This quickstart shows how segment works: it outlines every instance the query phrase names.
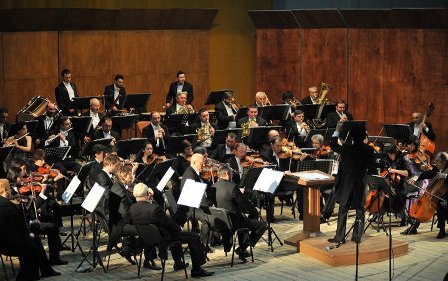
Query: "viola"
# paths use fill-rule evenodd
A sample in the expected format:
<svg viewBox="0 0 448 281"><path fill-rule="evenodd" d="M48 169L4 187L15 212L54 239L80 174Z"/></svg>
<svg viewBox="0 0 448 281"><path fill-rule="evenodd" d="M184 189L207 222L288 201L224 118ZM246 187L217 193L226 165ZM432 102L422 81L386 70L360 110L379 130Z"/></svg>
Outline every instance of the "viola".
<svg viewBox="0 0 448 281"><path fill-rule="evenodd" d="M431 170L432 168L431 164L430 163L430 156L427 154L421 151L417 151L417 152L408 154L409 159L418 165L421 170Z"/></svg>
<svg viewBox="0 0 448 281"><path fill-rule="evenodd" d="M246 155L244 159L242 159L241 164L243 168L260 167L270 164L260 159L262 158L254 158Z"/></svg>
<svg viewBox="0 0 448 281"><path fill-rule="evenodd" d="M368 145L374 149L374 152L379 153L377 152L381 152L381 148L378 146L373 142L369 142Z"/></svg>
<svg viewBox="0 0 448 281"><path fill-rule="evenodd" d="M46 164L42 165L44 166L38 167L38 173L43 174L49 175L50 177L54 178L60 175L65 178L68 179L65 175L61 174L60 170L52 168L50 165Z"/></svg>

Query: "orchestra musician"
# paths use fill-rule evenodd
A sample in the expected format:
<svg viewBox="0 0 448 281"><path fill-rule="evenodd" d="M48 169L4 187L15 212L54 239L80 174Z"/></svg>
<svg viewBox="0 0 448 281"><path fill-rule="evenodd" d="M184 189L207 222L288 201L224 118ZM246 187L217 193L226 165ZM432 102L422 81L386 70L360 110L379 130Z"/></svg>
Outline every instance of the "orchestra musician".
<svg viewBox="0 0 448 281"><path fill-rule="evenodd" d="M8 114L8 110L6 108L2 107L0 109L0 146L4 146L3 145L5 141L8 137L9 132L11 127L11 125L8 121L7 123Z"/></svg>
<svg viewBox="0 0 448 281"><path fill-rule="evenodd" d="M104 92L103 94L105 98L105 107L106 111L113 113L114 113L123 109L123 102L126 95L126 91L124 85L124 77L122 74L118 74L114 76L114 81L112 84L105 86Z"/></svg>
<svg viewBox="0 0 448 281"><path fill-rule="evenodd" d="M303 111L299 109L300 110L295 110L293 114L293 119L288 122L287 125L288 129L287 130L288 139L298 139L297 143L302 145L304 141L300 142L299 140L304 140L304 138L308 135L310 131L310 127L309 126L304 120L305 116Z"/></svg>
<svg viewBox="0 0 448 281"><path fill-rule="evenodd" d="M243 176L244 169L242 163L246 156L247 148L246 144L241 143L237 143L234 149L234 153L228 158L225 161L235 172L232 173L232 181L239 185L241 180Z"/></svg>
<svg viewBox="0 0 448 281"><path fill-rule="evenodd" d="M182 145L181 151L176 157L176 158L173 169L175 169L176 172L178 177L180 177L190 165L190 161L193 154L193 147L191 143L187 140L183 140Z"/></svg>
<svg viewBox="0 0 448 281"><path fill-rule="evenodd" d="M27 226L26 219L20 209L21 207L15 204L10 201L11 192L8 180L4 179L0 179L0 238L0 253L9 256L15 256L19 257L20 264L20 268L15 280L19 281L38 280L42 278L54 276L59 276L61 273L55 271L51 266L48 260L41 241L38 235L31 237Z"/></svg>
<svg viewBox="0 0 448 281"><path fill-rule="evenodd" d="M151 123L142 130L142 137L147 138L149 142L151 142L153 147L156 154L161 155L166 153L166 145L170 136L169 130L166 126L161 123L161 117L159 112L153 111L151 114Z"/></svg>
<svg viewBox="0 0 448 281"><path fill-rule="evenodd" d="M309 93L309 96L305 97L299 102L303 105L312 104L317 104L320 96L320 94L318 91L318 87L316 86L312 86L308 89Z"/></svg>
<svg viewBox="0 0 448 281"><path fill-rule="evenodd" d="M101 105L100 100L96 98L92 98L89 103L90 105L89 111L86 112L81 115L84 116L90 116L91 118L91 125L89 129L88 135L83 136L83 139L84 143L90 141L91 139L89 135L93 134L93 132L97 129L99 129L100 120L104 117L104 113L100 112Z"/></svg>
<svg viewBox="0 0 448 281"><path fill-rule="evenodd" d="M215 112L217 113L218 127L221 130L229 128L236 128L236 119L239 108L234 102L234 97L232 92L227 91L223 93L223 98L215 107Z"/></svg>
<svg viewBox="0 0 448 281"><path fill-rule="evenodd" d="M187 97L186 100L186 104L191 105L194 99L193 89L193 85L190 83L186 81L186 76L184 72L179 70L176 74L177 79L178 80L171 83L166 97L166 108L168 108L172 106L175 99L177 99L178 94L182 92L186 93Z"/></svg>
<svg viewBox="0 0 448 281"><path fill-rule="evenodd" d="M20 158L26 160L27 158L27 153L31 151L32 145L32 140L31 136L28 135L28 131L27 126L25 122L18 122L17 125L18 130L16 134L7 138L3 145L3 147L10 146L14 146L13 152L11 154L11 158Z"/></svg>
<svg viewBox="0 0 448 281"><path fill-rule="evenodd" d="M247 254L246 249L249 245L254 247L262 236L267 228L266 223L261 220L247 218L242 212L250 207L247 205L251 203L248 200L238 187L238 185L231 181L232 175L232 169L226 165L222 165L218 171L219 180L212 186L216 189L216 200L218 208L224 208L228 213L233 227L232 232L226 231L222 231L223 240L225 249L226 252L230 250L231 245L230 240L231 240L230 233L233 233L236 229L243 228L249 228L250 234L243 232L238 232L239 247L235 250L242 262L246 262L246 258Z"/></svg>
<svg viewBox="0 0 448 281"><path fill-rule="evenodd" d="M50 102L46 106L46 111L44 115L38 117L37 119L36 132L34 140L34 144L39 148L44 148L44 141L48 138L49 134L57 128L57 120L59 116L58 111L56 104Z"/></svg>
<svg viewBox="0 0 448 281"><path fill-rule="evenodd" d="M69 105L71 101L75 97L79 97L75 83L71 82L72 75L69 69L63 69L61 75L63 80L55 89L55 95L56 101L58 106L62 112L62 115L67 116L74 115L78 114L76 109L69 109Z"/></svg>
<svg viewBox="0 0 448 281"><path fill-rule="evenodd" d="M112 118L108 116L104 116L99 123L101 127L101 129L96 131L91 135L91 139L93 140L106 138L107 139L111 139L111 145L115 145L118 140L120 140L120 138L119 133L111 129L113 125Z"/></svg>
<svg viewBox="0 0 448 281"><path fill-rule="evenodd" d="M270 105L269 99L268 98L265 92L260 92L262 91L255 93L255 101L254 105L257 106L263 106Z"/></svg>
<svg viewBox="0 0 448 281"><path fill-rule="evenodd" d="M327 117L326 118L326 123L328 128L335 128L337 124L339 121L343 122L349 120L353 120L353 118L352 114L348 113L346 110L346 105L345 101L341 100L338 100L336 104L336 110L333 112L328 113Z"/></svg>
<svg viewBox="0 0 448 281"><path fill-rule="evenodd" d="M213 136L216 130L215 126L211 124L209 118L210 118L209 113L206 109L203 108L198 111L199 119L199 121L190 125L192 135L193 134L198 133L198 140L199 146L205 147L206 148L210 148L212 143Z"/></svg>
<svg viewBox="0 0 448 281"><path fill-rule="evenodd" d="M88 168L87 187L89 190L94 185L99 173L102 171L104 158L106 155L110 150L109 148L101 144L95 144L92 148L92 155L94 159L86 164L90 166L90 168Z"/></svg>
<svg viewBox="0 0 448 281"><path fill-rule="evenodd" d="M194 109L192 105L187 103L187 99L188 93L186 92L181 92L177 94L176 99L176 103L171 105L171 106L166 108L166 115L168 115L176 113L181 113L185 114L190 113L194 113Z"/></svg>
<svg viewBox="0 0 448 281"><path fill-rule="evenodd" d="M431 123L427 122L428 121L423 122L423 117L422 113L418 112L413 112L412 115L412 120L414 120L406 125L410 126L411 135L413 135L419 138L420 138L421 133L422 134L429 138L430 140L435 141L436 136L434 131L433 130Z"/></svg>
<svg viewBox="0 0 448 281"><path fill-rule="evenodd" d="M224 144L218 144L217 146L210 155L210 158L214 159L220 162L225 162L226 159L231 156L236 144L236 137L237 137L235 133L229 132L226 137L225 142Z"/></svg>
<svg viewBox="0 0 448 281"><path fill-rule="evenodd" d="M242 125L248 123L249 121L250 128L255 127L262 126L266 126L267 123L266 120L258 116L258 109L256 105L250 105L247 112L247 116L239 119L238 118L237 125L238 128L242 128Z"/></svg>
<svg viewBox="0 0 448 281"><path fill-rule="evenodd" d="M134 187L133 194L136 199L137 203L132 205L130 209L132 220L135 225L144 225L153 224L157 226L162 237L166 242L177 241L184 243L188 243L192 262L191 277L205 277L213 275L215 273L206 271L200 267L206 263L205 251L204 246L201 242L197 233L187 231L183 231L181 227L170 217L166 214L160 206L149 202L153 194L153 190L143 183L139 183ZM174 262L174 269L177 270L183 269L189 265L181 261L181 248L176 248L172 250Z"/></svg>
<svg viewBox="0 0 448 281"><path fill-rule="evenodd" d="M338 145L338 140L339 134L342 128L342 122L338 122L330 143L331 149L341 155L341 160L335 184L335 197L336 201L339 205L338 220L336 234L334 238L328 239L329 242L341 244L345 243L345 236L347 215L350 208L356 209L356 219L358 223L354 226L351 240L359 243L364 232L364 207L366 195L363 180L364 176L367 175L368 170L374 166L374 155L373 148L364 143L367 133L364 127L356 127L352 128L350 133L353 139L353 144Z"/></svg>

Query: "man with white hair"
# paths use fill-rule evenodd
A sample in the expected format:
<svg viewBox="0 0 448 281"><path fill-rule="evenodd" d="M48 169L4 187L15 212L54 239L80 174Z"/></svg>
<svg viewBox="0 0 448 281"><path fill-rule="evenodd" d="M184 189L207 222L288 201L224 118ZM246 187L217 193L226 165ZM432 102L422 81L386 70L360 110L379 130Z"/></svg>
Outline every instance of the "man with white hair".
<svg viewBox="0 0 448 281"><path fill-rule="evenodd" d="M143 183L138 183L133 190L133 194L136 199L137 203L132 205L130 209L131 214L134 225L141 225L154 224L158 229L162 237L166 241L178 241L182 243L188 243L192 262L191 277L205 277L213 275L215 272L209 272L201 268L201 266L206 263L204 247L201 242L198 234L190 231L183 231L179 225L175 223L173 219L165 213L161 207L157 204L149 202L154 193L153 190ZM174 269L177 270L182 269L188 265L183 264L180 258L182 254L172 249L173 259L175 260ZM182 251L182 249L177 250Z"/></svg>

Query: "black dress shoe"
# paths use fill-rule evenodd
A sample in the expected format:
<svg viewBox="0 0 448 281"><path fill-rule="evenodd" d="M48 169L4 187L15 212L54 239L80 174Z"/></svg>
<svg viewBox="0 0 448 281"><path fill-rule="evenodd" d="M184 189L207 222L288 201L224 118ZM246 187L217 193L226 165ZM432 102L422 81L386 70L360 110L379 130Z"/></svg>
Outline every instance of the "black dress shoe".
<svg viewBox="0 0 448 281"><path fill-rule="evenodd" d="M412 226L410 227L404 231L402 232L401 233L401 234L406 235L412 235L417 234L417 229L414 227Z"/></svg>
<svg viewBox="0 0 448 281"><path fill-rule="evenodd" d="M247 250L244 251L244 252L243 254L241 250L239 247L235 249L235 253L239 255L243 255L244 254L244 256L250 256L250 252Z"/></svg>
<svg viewBox="0 0 448 281"><path fill-rule="evenodd" d="M66 236L69 235L65 232L61 230L59 232L60 237L61 236Z"/></svg>
<svg viewBox="0 0 448 281"><path fill-rule="evenodd" d="M345 240L341 241L340 241L335 238L331 238L327 240L327 241L331 243L342 244L346 243L346 242Z"/></svg>
<svg viewBox="0 0 448 281"><path fill-rule="evenodd" d="M182 270L189 267L189 263L177 262L173 265L173 267L175 271Z"/></svg>
<svg viewBox="0 0 448 281"><path fill-rule="evenodd" d="M438 236L437 234L436 239L442 239L446 237L447 235L445 231L439 231Z"/></svg>
<svg viewBox="0 0 448 281"><path fill-rule="evenodd" d="M68 262L64 260L58 259L50 259L49 262L50 265L64 265L68 264Z"/></svg>
<svg viewBox="0 0 448 281"><path fill-rule="evenodd" d="M207 253L214 253L214 250L208 246L206 248Z"/></svg>
<svg viewBox="0 0 448 281"><path fill-rule="evenodd" d="M154 260L149 260L148 262L146 259L143 266L146 268L147 268L151 270L162 270L162 267L156 264Z"/></svg>
<svg viewBox="0 0 448 281"><path fill-rule="evenodd" d="M53 271L46 272L42 273L40 277L43 278L48 277L59 276L62 274L59 272L57 272L53 270Z"/></svg>
<svg viewBox="0 0 448 281"><path fill-rule="evenodd" d="M210 272L205 270L201 268L197 269L195 269L191 271L191 277L195 278L196 277L206 277L211 276L215 273L214 272Z"/></svg>

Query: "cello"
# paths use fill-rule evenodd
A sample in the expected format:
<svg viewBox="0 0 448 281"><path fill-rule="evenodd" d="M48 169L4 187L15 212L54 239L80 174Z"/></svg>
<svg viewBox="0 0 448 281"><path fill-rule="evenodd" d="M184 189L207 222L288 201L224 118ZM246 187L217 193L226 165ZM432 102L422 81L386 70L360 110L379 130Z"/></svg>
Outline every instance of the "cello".
<svg viewBox="0 0 448 281"><path fill-rule="evenodd" d="M448 186L445 182L445 179L436 177L430 183L425 191L412 206L409 211L409 215L415 219L420 222L426 222L431 220L435 213L437 206L439 200L445 200L441 198L448 192Z"/></svg>

